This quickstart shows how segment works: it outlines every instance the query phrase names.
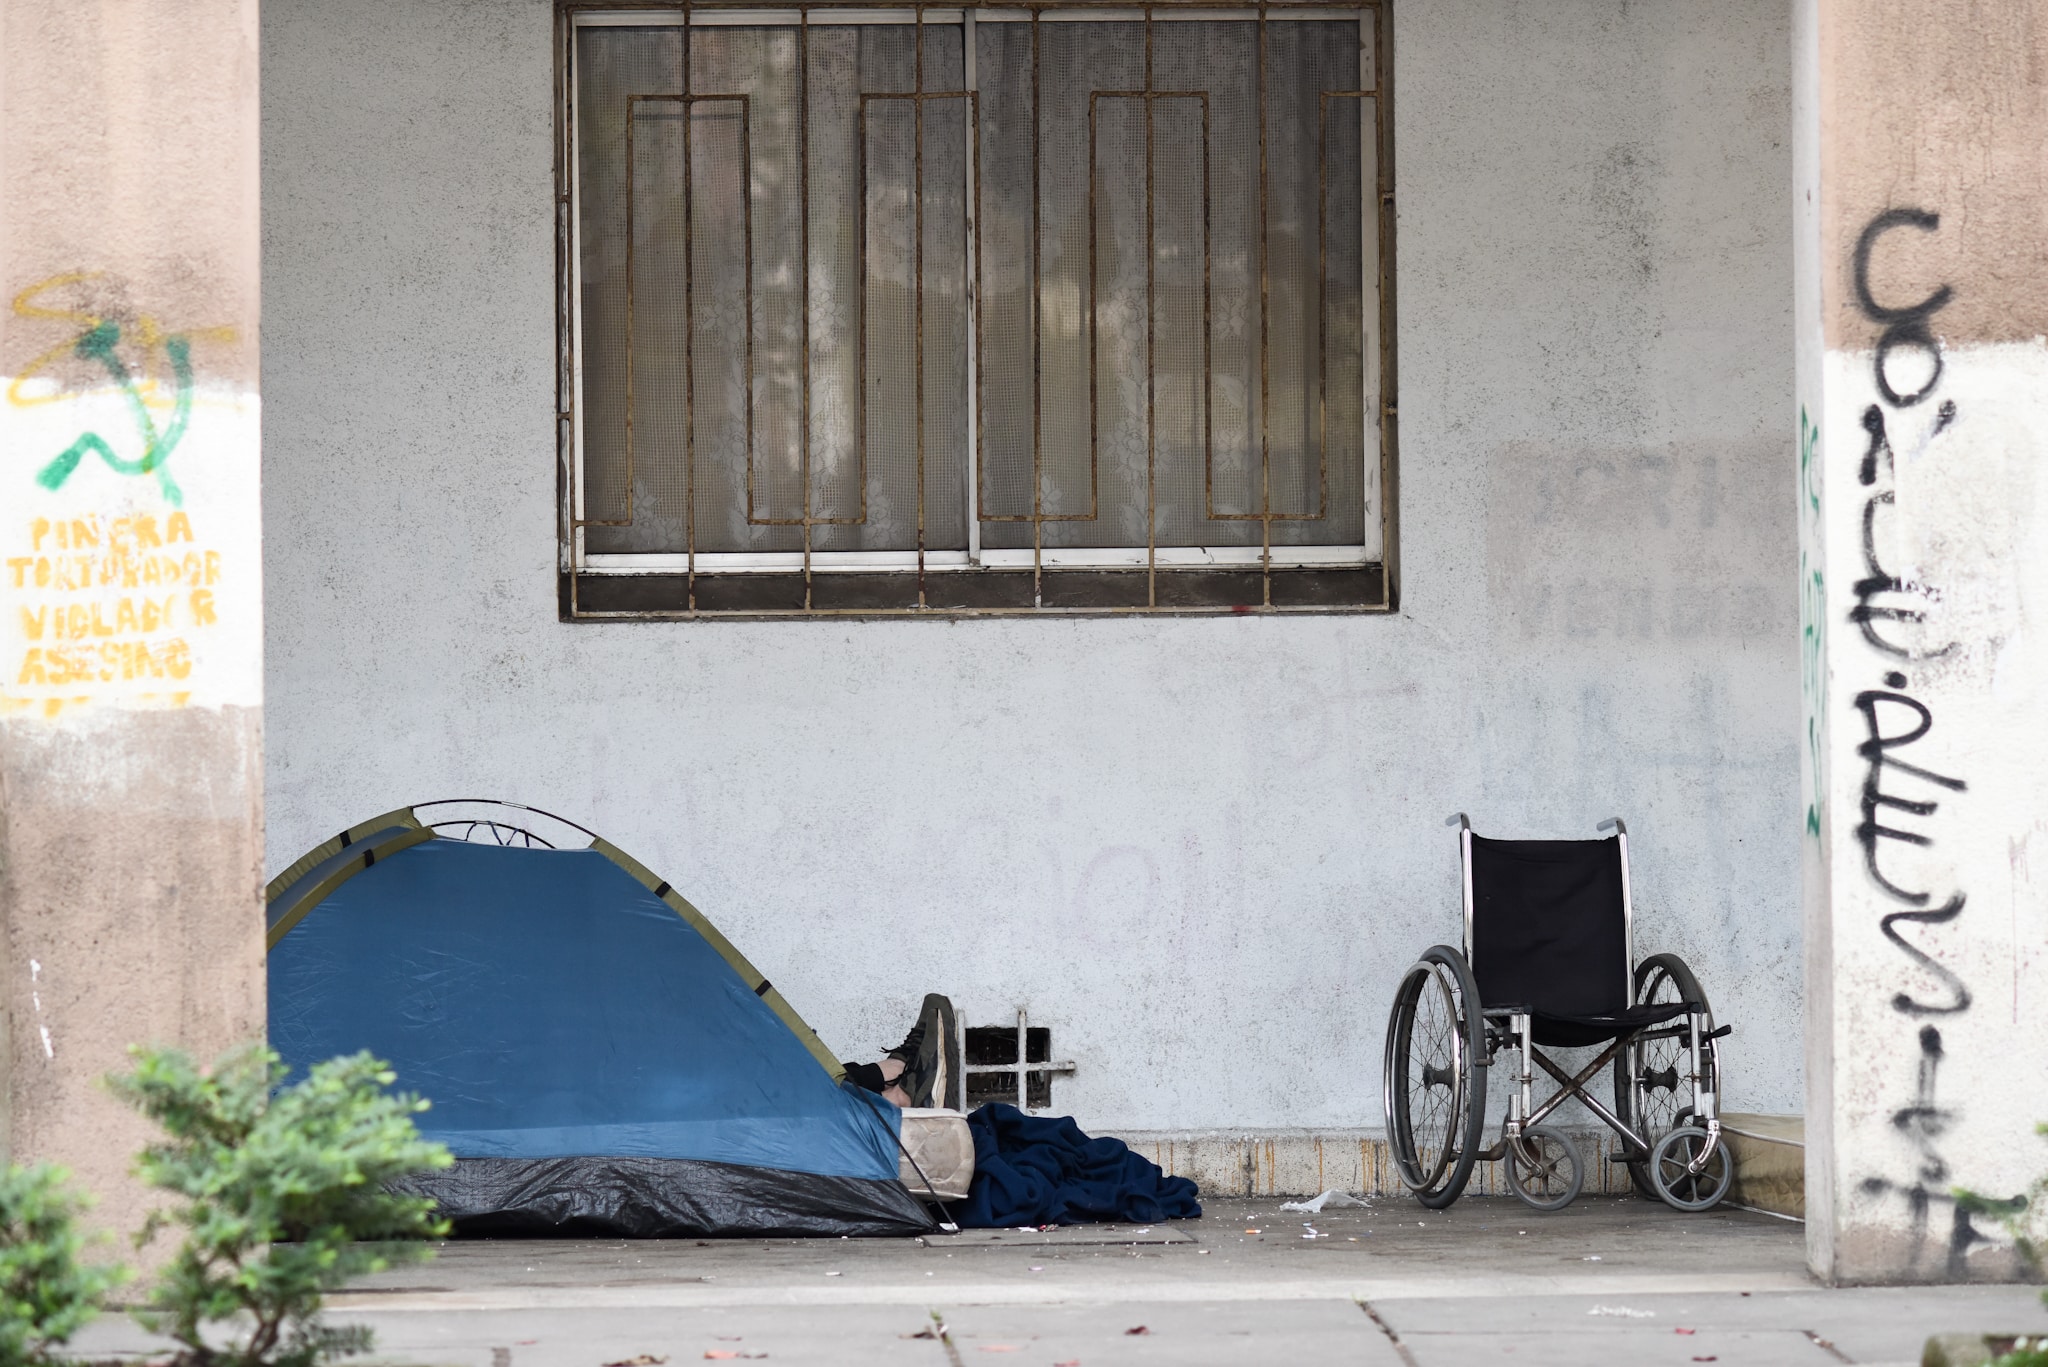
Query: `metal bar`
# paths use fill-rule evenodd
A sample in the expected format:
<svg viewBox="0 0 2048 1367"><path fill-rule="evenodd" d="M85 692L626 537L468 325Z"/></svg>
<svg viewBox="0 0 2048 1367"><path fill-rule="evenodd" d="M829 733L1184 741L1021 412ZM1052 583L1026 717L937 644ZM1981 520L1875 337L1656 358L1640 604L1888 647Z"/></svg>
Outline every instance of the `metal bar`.
<svg viewBox="0 0 2048 1367"><path fill-rule="evenodd" d="M982 12L981 22L1013 21L1013 16L1045 12L1056 21L1136 20L1143 9L1127 0L1007 0ZM557 10L574 16L577 26L640 25L683 13L675 0L558 0ZM771 23L777 15L794 15L795 7L787 0L725 0L721 4L700 6L689 22L701 27L729 23L728 14L744 13L748 22ZM1282 19L1339 18L1381 10L1384 0L1357 0L1353 3L1333 4L1326 0L1271 0L1263 7L1280 13ZM854 17L833 22L902 23L912 11L908 6L875 5L874 0L813 0L814 9L854 12ZM1240 0L1173 0L1166 19L1198 14L1203 18L1253 18L1259 7ZM944 23L961 12L957 7L928 6Z"/></svg>
<svg viewBox="0 0 2048 1367"><path fill-rule="evenodd" d="M1366 524L1372 515L1378 481L1369 479L1366 448L1368 435L1373 429L1367 418L1376 405L1374 367L1364 345L1368 300L1365 296L1369 262L1376 262L1378 198L1376 137L1369 138L1365 104L1359 104L1358 142L1360 345L1359 511L1361 518L1360 541L1364 541ZM1377 127L1378 82L1376 74L1377 50L1376 35L1367 26L1363 12L1357 18L1360 51L1357 66L1357 87L1368 92L1373 104L1372 129ZM1375 349L1381 339L1376 319L1373 338ZM1377 268L1371 277L1377 289Z"/></svg>
<svg viewBox="0 0 2048 1367"><path fill-rule="evenodd" d="M1620 818L1616 818L1618 851L1620 857L1625 930L1624 1001L1633 1001L1635 987L1634 970L1636 964L1631 884L1628 854L1628 839L1625 827L1621 826Z"/></svg>
<svg viewBox="0 0 2048 1367"><path fill-rule="evenodd" d="M1145 193L1146 310L1147 498L1147 571L1148 607L1156 607L1156 377L1155 344L1157 326L1155 292L1156 254L1155 229L1155 175L1154 160L1155 122L1152 98L1154 54L1152 12L1148 5L1145 12L1144 34L1145 116Z"/></svg>
<svg viewBox="0 0 2048 1367"><path fill-rule="evenodd" d="M1076 618L1109 618L1129 616L1200 617L1243 614L1241 606L1213 606L1168 605L1153 609L1135 605L1127 607L1097 605L1069 607L959 607L937 612L909 607L816 608L807 612L799 607L783 609L753 607L721 610L593 610L581 613L579 620L605 621L754 620L821 618L868 620L896 619L938 621L999 617L1052 616ZM1276 605L1270 613L1276 616L1328 616L1356 614L1361 608L1321 605L1294 606Z"/></svg>
<svg viewBox="0 0 2048 1367"><path fill-rule="evenodd" d="M1398 519L1396 510L1398 430L1396 401L1396 361L1394 323L1394 189L1390 137L1387 124L1392 67L1382 9L1372 6L1374 81L1374 152L1377 228L1380 387L1379 392L1380 471L1379 494L1381 531L1382 609L1391 611L1397 603Z"/></svg>
<svg viewBox="0 0 2048 1367"><path fill-rule="evenodd" d="M866 514L867 484L867 358L869 339L867 315L869 264L867 237L868 205L867 176L868 146L867 117L868 99L864 93L856 102L856 218L858 274L855 351L856 356L855 437L862 498L863 522Z"/></svg>
<svg viewBox="0 0 2048 1367"><path fill-rule="evenodd" d="M1474 960L1473 947L1474 897L1472 871L1472 833L1468 823L1460 831L1461 868L1464 916L1464 951L1469 964Z"/></svg>
<svg viewBox="0 0 2048 1367"><path fill-rule="evenodd" d="M1330 91L1324 89L1315 101L1315 358L1315 468L1315 511L1329 515L1329 101ZM1360 273L1364 273L1364 262L1360 262ZM1360 194L1367 188L1360 182Z"/></svg>
<svg viewBox="0 0 2048 1367"><path fill-rule="evenodd" d="M681 90L684 100L684 124L682 141L684 244L684 317L686 544L687 563L686 604L692 614L696 612L696 518L694 402L694 222L692 126L694 113L688 101L692 89L690 7L686 0L682 11L681 50Z"/></svg>
<svg viewBox="0 0 2048 1367"><path fill-rule="evenodd" d="M1256 569L1260 559L1258 546L1190 547L1160 546L1157 553L1162 568ZM703 553L699 557L700 571L708 575L772 570L801 574L801 550ZM1143 548L1048 548L1043 553L1049 569L1143 570ZM1362 548L1275 546L1275 569L1329 571L1368 568ZM965 551L928 550L926 560L930 570L1028 570L1032 564L1030 549L984 548L981 566L970 564ZM812 561L821 571L852 572L882 568L915 568L915 549L896 551L818 551ZM681 571L685 558L679 553L596 554L588 558L589 569L611 575L666 574Z"/></svg>
<svg viewBox="0 0 2048 1367"><path fill-rule="evenodd" d="M1202 302L1203 313L1202 344L1203 452L1206 514L1213 516L1214 398L1212 275L1213 238L1212 223L1213 187L1211 177L1211 111L1209 94L1205 90L1201 97L1202 129L1201 165L1202 169L1202 227L1203 241L1202 264L1203 273Z"/></svg>
<svg viewBox="0 0 2048 1367"><path fill-rule="evenodd" d="M1533 1076L1530 1065L1534 1048L1532 1040L1532 1018L1528 1010L1514 1014L1512 1028L1520 1044L1521 1064L1516 1078L1517 1090L1512 1100L1508 1132L1518 1139L1523 1126L1535 1124L1532 1092Z"/></svg>
<svg viewBox="0 0 2048 1367"><path fill-rule="evenodd" d="M1099 457L1098 334L1098 299L1099 293L1096 202L1097 194L1097 115L1100 92L1090 91L1088 113L1087 217L1089 286L1084 321L1088 339L1089 449L1092 484Z"/></svg>
<svg viewBox="0 0 2048 1367"><path fill-rule="evenodd" d="M636 368L634 342L635 306L635 161L634 132L638 105L645 96L628 96L625 123L626 278L625 347L626 352L624 418L626 519L609 519L595 525L624 526L631 524L634 462L634 376ZM685 153L687 157L687 121L685 127Z"/></svg>
<svg viewBox="0 0 2048 1367"><path fill-rule="evenodd" d="M1327 397L1329 362L1328 296L1329 269L1328 192L1329 170L1328 143L1328 109L1332 91L1321 91L1318 103L1317 185L1318 189L1317 229L1318 269L1316 284L1317 306L1317 350L1318 356L1316 405L1317 419L1316 439L1318 458L1318 513L1328 514L1328 430Z"/></svg>
<svg viewBox="0 0 2048 1367"><path fill-rule="evenodd" d="M1267 71L1267 6L1260 4L1257 31L1256 99L1258 131L1258 179L1260 322L1259 364L1260 382L1260 435L1262 566L1262 606L1271 607L1270 391L1269 358L1270 302L1269 261L1269 185L1266 92Z"/></svg>
<svg viewBox="0 0 2048 1367"><path fill-rule="evenodd" d="M1041 129L1043 114L1042 100L1040 11L1032 9L1030 23L1032 96L1031 105L1031 160L1032 200L1031 215L1030 326L1032 361L1032 447L1033 607L1043 607L1042 340L1043 295L1041 276L1042 206ZM1091 188L1091 282L1093 277L1092 193L1093 179L1093 105L1090 109L1090 163L1087 170ZM1092 435L1094 422L1092 354L1091 350L1091 483L1095 457Z"/></svg>
<svg viewBox="0 0 2048 1367"><path fill-rule="evenodd" d="M982 172L979 137L979 106L978 71L965 83L968 88L968 136L972 169L971 285L969 314L973 345L977 352L984 343L980 311L984 277L982 243ZM980 439L986 423L985 404L985 367L977 365L973 390L973 457L976 483L975 500L979 504ZM978 510L969 510L973 521L971 550L976 561L981 557ZM972 38L972 24L967 37Z"/></svg>
<svg viewBox="0 0 2048 1367"><path fill-rule="evenodd" d="M742 208L743 270L742 282L744 325L743 384L745 458L748 522L754 522L755 423L753 257L751 147L751 110L746 95L736 97L741 105L740 199ZM688 106L692 122L697 101L716 97L694 97Z"/></svg>
<svg viewBox="0 0 2048 1367"><path fill-rule="evenodd" d="M1591 1093L1585 1090L1585 1083L1604 1067L1625 1042L1626 1037L1613 1042L1574 1079L1539 1051L1533 1051L1536 1062L1565 1086L1539 1108L1527 1123L1537 1124L1570 1097L1576 1097L1627 1142L1647 1151L1649 1146L1633 1128L1621 1120Z"/></svg>
<svg viewBox="0 0 2048 1367"><path fill-rule="evenodd" d="M968 334L965 352L970 406L966 435L967 488L972 492L966 518L967 547L970 564L979 562L981 533L980 520L981 489L979 440L983 418L979 308L980 279L978 242L980 202L978 191L979 161L978 108L973 95L979 85L973 9L962 11L962 86L970 92L964 153L966 173L963 184L965 228L964 251L969 261L965 286L965 324Z"/></svg>
<svg viewBox="0 0 2048 1367"><path fill-rule="evenodd" d="M556 121L551 170L555 200L555 236L557 349L555 364L556 511L559 567L565 555L573 584L575 568L573 498L577 483L569 463L574 453L573 441L564 446L565 422L573 438L573 421L568 394L569 368L574 356L565 302L573 275L567 244L574 204L566 189L565 169L571 113L567 96L567 72L571 56L565 48L575 30L558 12L551 20L552 57L551 94Z"/></svg>
<svg viewBox="0 0 2048 1367"><path fill-rule="evenodd" d="M807 611L812 605L812 561L811 408L810 362L811 356L811 318L809 232L810 219L808 141L808 98L809 76L808 47L810 12L807 6L799 11L797 72L798 90L798 190L800 306L801 317L799 459L801 483L802 533L804 564L804 605Z"/></svg>
<svg viewBox="0 0 2048 1367"><path fill-rule="evenodd" d="M1565 1100L1576 1094L1604 1068L1624 1046L1629 1037L1625 1036L1611 1041L1600 1054L1575 1075L1569 1074L1531 1045L1531 1058L1564 1085L1562 1089L1546 1100L1540 1112L1532 1112L1533 1117L1528 1123L1536 1123L1542 1116L1547 1115Z"/></svg>
<svg viewBox="0 0 2048 1367"><path fill-rule="evenodd" d="M583 490L580 393L580 295L579 224L572 190L578 183L576 156L574 26L567 15L556 16L557 107L562 126L555 147L555 182L558 201L567 202L567 212L557 217L558 269L565 272L557 293L558 354L558 377L557 411L568 410L567 433L557 424L558 462L558 518L566 522L565 543L568 563L569 613L572 621L580 615L579 584L584 534L576 522Z"/></svg>
<svg viewBox="0 0 2048 1367"><path fill-rule="evenodd" d="M926 607L926 505L923 313L924 309L923 230L924 198L923 165L924 150L924 107L921 99L913 104L914 135L913 204L914 391L917 495L917 607ZM914 93L923 96L923 33L925 5L918 4L914 29Z"/></svg>

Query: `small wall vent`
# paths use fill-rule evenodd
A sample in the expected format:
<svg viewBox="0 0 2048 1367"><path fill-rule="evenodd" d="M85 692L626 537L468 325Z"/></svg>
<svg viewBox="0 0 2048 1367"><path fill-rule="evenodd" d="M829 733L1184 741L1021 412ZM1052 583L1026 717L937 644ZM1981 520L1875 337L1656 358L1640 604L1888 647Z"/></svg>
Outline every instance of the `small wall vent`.
<svg viewBox="0 0 2048 1367"><path fill-rule="evenodd" d="M965 1076L964 1101L967 1111L990 1102L1006 1102L1027 1111L1050 1109L1052 1076L1057 1073L1072 1073L1076 1067L1071 1061L1053 1062L1049 1028L1029 1026L1025 1009L1019 1008L1015 1025L964 1027L961 1054ZM1018 1046L1020 1037L1025 1045L1021 1061Z"/></svg>

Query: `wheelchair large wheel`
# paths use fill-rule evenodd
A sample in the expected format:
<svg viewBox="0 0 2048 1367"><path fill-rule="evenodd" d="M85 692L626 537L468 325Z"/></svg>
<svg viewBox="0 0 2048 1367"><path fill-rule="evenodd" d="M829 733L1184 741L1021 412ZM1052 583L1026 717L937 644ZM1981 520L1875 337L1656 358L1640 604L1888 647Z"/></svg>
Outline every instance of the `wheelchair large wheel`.
<svg viewBox="0 0 2048 1367"><path fill-rule="evenodd" d="M1692 1097L1689 1038L1682 1035L1645 1040L1622 1049L1614 1068L1616 1114L1637 1129L1651 1147L1691 1116ZM1706 1011L1705 1035L1713 1029L1711 1009L1703 989L1682 959L1673 954L1659 954L1644 960L1635 970L1634 1003L1641 1005L1694 1001ZM1650 1171L1650 1154L1646 1152L1637 1160L1627 1164L1633 1186L1645 1199L1663 1199ZM1702 1072L1708 1088L1718 1093L1718 1051L1711 1042L1703 1046ZM1670 1023L1683 1027L1683 1016Z"/></svg>
<svg viewBox="0 0 2048 1367"><path fill-rule="evenodd" d="M1477 984L1461 953L1439 945L1425 952L1403 977L1395 997L1387 1032L1384 1078L1390 1145L1399 1175L1426 1208L1448 1207L1463 1192L1479 1151L1486 1100L1486 1055Z"/></svg>

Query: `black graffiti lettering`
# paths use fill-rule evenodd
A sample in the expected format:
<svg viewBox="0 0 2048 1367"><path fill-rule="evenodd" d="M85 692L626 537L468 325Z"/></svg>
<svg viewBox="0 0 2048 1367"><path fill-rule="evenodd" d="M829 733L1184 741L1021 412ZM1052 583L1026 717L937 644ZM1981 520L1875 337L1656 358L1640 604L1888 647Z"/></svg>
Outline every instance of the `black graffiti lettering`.
<svg viewBox="0 0 2048 1367"><path fill-rule="evenodd" d="M1866 574L1852 586L1858 601L1848 615L1868 644L1886 654L1905 660L1942 658L1955 648L1953 641L1936 650L1918 652L1881 634L1879 623L1915 625L1925 622L1925 613L1917 608L1878 604L1871 601L1880 594L1922 592L1886 570L1879 559L1876 543L1876 520L1879 507L1896 507L1895 493L1888 489L1873 493L1865 502L1862 519L1862 550ZM1887 476L1894 469L1894 457L1881 408L1872 403L1864 412L1862 423L1870 438L1859 472L1859 481L1866 486L1876 484L1881 456ZM1936 428L1937 432L1954 417L1953 401L1943 403Z"/></svg>
<svg viewBox="0 0 2048 1367"><path fill-rule="evenodd" d="M1874 881L1899 900L1919 908L1932 899L1930 893L1903 890L1882 872L1879 859L1880 841L1888 840L1924 847L1933 843L1925 834L1883 824L1877 819L1881 808L1919 817L1932 816L1938 809L1938 802L1908 799L1885 791L1883 782L1887 768L1952 791L1966 791L1967 785L1961 780L1942 775L1900 759L1890 752L1915 744L1927 735L1933 724L1931 712L1911 696L1895 691L1867 690L1856 695L1855 706L1863 714L1867 737L1856 749L1867 765L1861 803L1863 819L1854 832L1864 850L1867 870ZM1879 714L1886 707L1903 708L1915 718L1910 730L1895 733L1886 731Z"/></svg>
<svg viewBox="0 0 2048 1367"><path fill-rule="evenodd" d="M1867 223L1858 240L1853 259L1854 286L1860 308L1874 321L1887 324L1923 320L1946 305L1953 296L1952 288L1945 284L1917 304L1891 309L1877 303L1870 288L1869 277L1870 258L1878 239L1886 232L1907 225L1930 233L1939 229L1940 214L1909 208L1883 211Z"/></svg>
<svg viewBox="0 0 2048 1367"><path fill-rule="evenodd" d="M1951 922L1962 912L1966 898L1960 892L1937 909L1893 912L1881 918L1880 929L1884 936L1924 970L1940 981L1951 995L1947 1004L1932 1004L1920 1001L1904 991L1895 994L1891 1002L1893 1009L1909 1016L1949 1015L1966 1011L1972 1003L1971 992L1958 976L1927 953L1904 938L1897 927L1902 922L1936 925Z"/></svg>
<svg viewBox="0 0 2048 1367"><path fill-rule="evenodd" d="M1894 460L1882 411L1875 403L1867 407L1862 417L1862 426L1870 439L1859 472L1859 482L1866 487L1876 483L1879 454L1883 455L1886 472L1894 470Z"/></svg>
<svg viewBox="0 0 2048 1367"><path fill-rule="evenodd" d="M1892 1125L1907 1136L1919 1155L1914 1181L1900 1184L1881 1177L1866 1178L1858 1185L1866 1195L1901 1195L1907 1204L1912 1245L1911 1261L1917 1265L1925 1254L1932 1205L1942 1202L1950 1203L1952 1216L1946 1254L1948 1277L1960 1281L1966 1274L1966 1256L1971 1246L1989 1239L1975 1227L1972 1216L1978 1213L1996 1214L2024 1206L2024 1197L1966 1203L1957 1199L1952 1189L1949 1165L1936 1143L1951 1126L1956 1113L1938 1105L1938 1070L1945 1053L1939 1030L1930 1023L1918 1032L1921 1054L1913 1103L1893 1113Z"/></svg>
<svg viewBox="0 0 2048 1367"><path fill-rule="evenodd" d="M1941 350L1924 322L1893 324L1881 334L1877 345L1874 366L1877 385L1886 401L1898 408L1911 407L1923 401L1940 381L1944 364ZM1931 361L1931 373L1920 387L1902 395L1892 384L1889 373L1889 364L1894 350L1902 346L1909 346L1924 352Z"/></svg>
<svg viewBox="0 0 2048 1367"><path fill-rule="evenodd" d="M1886 895L1906 907L1880 916L1879 931L1912 964L1940 984L1946 999L1929 1003L1901 990L1890 999L1893 1010L1910 1017L1954 1015L1968 1011L1972 995L1963 980L1903 933L1906 924L1941 926L1958 920L1967 897L1960 891L1936 908L1930 892L1903 889L1882 869L1884 842L1930 848L1932 837L1908 823L1933 817L1941 804L1933 797L1907 797L1896 788L1902 779L1953 792L1968 791L1964 781L1903 760L1898 753L1926 738L1934 726L1932 710L1906 692L1908 678L1895 670L1884 674L1884 688L1859 692L1853 703L1863 718L1866 739L1856 748L1866 767L1856 839L1863 848L1867 874ZM1963 1279L1968 1249L1988 1238L1973 1225L1972 1213L1988 1213L1997 1203L1967 1202L1954 1195L1949 1163L1937 1142L1950 1130L1956 1114L1938 1105L1937 1082L1944 1049L1939 1030L1927 1023L1919 1030L1920 1058L1913 1102L1893 1113L1893 1126L1908 1138L1917 1156L1915 1173L1908 1183L1873 1175L1860 1184L1866 1195L1899 1195L1906 1202L1911 1236L1910 1265L1919 1265L1925 1256L1932 1206L1949 1202L1953 1214L1946 1253L1949 1278ZM1927 399L1943 379L1944 356L1928 322L1954 295L1946 283L1915 304L1893 307L1878 303L1870 285L1871 256L1881 236L1897 227L1935 232L1941 219L1933 212L1903 207L1882 212L1865 224L1854 251L1853 280L1856 301L1866 317L1883 326L1873 357L1873 378L1880 397L1893 408L1909 408ZM1949 653L1957 643L1921 653L1884 635L1881 627L1918 627L1927 619L1920 607L1874 602L1880 595L1915 595L1919 603L1938 601L1926 590L1886 571L1877 553L1878 509L1896 509L1896 461L1882 406L1872 402L1861 416L1868 441L1859 470L1859 483L1870 490L1863 507L1862 536L1865 575L1853 585L1857 603L1848 615L1871 648L1896 659L1932 659ZM1917 389L1901 394L1888 371L1896 353L1924 352L1932 369ZM1958 408L1952 399L1941 402L1929 439L1956 422Z"/></svg>
<svg viewBox="0 0 2048 1367"><path fill-rule="evenodd" d="M1875 380L1882 396L1895 408L1911 407L1923 401L1939 383L1943 369L1943 352L1930 331L1927 321L1953 298L1953 288L1945 283L1915 305L1889 308L1876 302L1869 279L1871 257L1878 239L1893 228L1912 227L1929 233L1939 229L1940 215L1917 209L1901 208L1878 214L1865 227L1858 240L1853 259L1853 285L1858 305L1869 319L1885 325L1877 344L1874 362ZM1909 394L1900 394L1892 385L1887 372L1892 352L1904 346L1925 352L1933 369L1924 383Z"/></svg>

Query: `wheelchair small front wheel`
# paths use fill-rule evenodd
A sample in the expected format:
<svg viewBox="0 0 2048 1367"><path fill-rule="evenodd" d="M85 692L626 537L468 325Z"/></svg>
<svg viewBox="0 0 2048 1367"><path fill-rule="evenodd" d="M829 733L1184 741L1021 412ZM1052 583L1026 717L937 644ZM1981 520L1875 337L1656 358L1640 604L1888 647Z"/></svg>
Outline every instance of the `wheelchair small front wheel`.
<svg viewBox="0 0 2048 1367"><path fill-rule="evenodd" d="M1504 1178L1513 1194L1534 1210L1557 1211L1570 1204L1582 1190L1585 1167L1575 1145L1563 1132L1546 1125L1525 1126L1520 1137L1505 1137L1503 1165Z"/></svg>
<svg viewBox="0 0 2048 1367"><path fill-rule="evenodd" d="M1657 1195L1676 1210L1698 1212L1710 1209L1724 1199L1732 1182L1732 1162L1727 1145L1710 1136L1703 1126L1686 1124L1670 1131L1654 1145L1647 1168Z"/></svg>

